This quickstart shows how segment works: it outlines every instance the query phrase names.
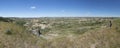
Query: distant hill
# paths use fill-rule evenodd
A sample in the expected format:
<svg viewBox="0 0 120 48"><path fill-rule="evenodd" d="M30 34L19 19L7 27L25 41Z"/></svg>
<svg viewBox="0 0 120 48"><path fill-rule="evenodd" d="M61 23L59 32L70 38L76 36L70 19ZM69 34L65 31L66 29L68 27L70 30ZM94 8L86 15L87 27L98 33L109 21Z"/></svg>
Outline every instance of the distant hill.
<svg viewBox="0 0 120 48"><path fill-rule="evenodd" d="M0 21L7 22L12 22L13 20L9 18L0 17Z"/></svg>

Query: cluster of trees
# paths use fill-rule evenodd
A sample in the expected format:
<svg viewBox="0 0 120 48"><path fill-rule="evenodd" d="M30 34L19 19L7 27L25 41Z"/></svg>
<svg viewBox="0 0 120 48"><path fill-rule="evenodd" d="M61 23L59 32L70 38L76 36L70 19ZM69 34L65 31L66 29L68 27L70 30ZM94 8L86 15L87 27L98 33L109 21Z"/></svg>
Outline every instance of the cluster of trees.
<svg viewBox="0 0 120 48"><path fill-rule="evenodd" d="M12 22L13 20L9 18L6 18L0 17L0 21L7 22Z"/></svg>

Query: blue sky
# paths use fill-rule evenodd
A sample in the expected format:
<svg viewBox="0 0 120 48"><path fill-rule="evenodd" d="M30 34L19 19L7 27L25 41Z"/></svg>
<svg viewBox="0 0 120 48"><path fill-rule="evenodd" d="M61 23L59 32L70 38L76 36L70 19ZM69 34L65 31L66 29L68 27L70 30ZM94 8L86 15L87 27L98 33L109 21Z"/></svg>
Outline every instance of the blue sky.
<svg viewBox="0 0 120 48"><path fill-rule="evenodd" d="M0 0L0 16L7 17L91 17L89 16L94 17L106 17L110 16L115 17L119 17L120 15L120 0Z"/></svg>

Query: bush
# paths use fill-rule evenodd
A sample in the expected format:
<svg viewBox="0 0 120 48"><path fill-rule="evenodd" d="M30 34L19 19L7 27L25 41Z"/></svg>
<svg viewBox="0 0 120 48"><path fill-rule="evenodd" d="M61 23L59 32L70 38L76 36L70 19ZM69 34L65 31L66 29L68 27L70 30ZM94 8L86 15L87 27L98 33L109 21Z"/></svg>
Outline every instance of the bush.
<svg viewBox="0 0 120 48"><path fill-rule="evenodd" d="M5 31L7 35L11 35L12 33L11 29L8 29Z"/></svg>
<svg viewBox="0 0 120 48"><path fill-rule="evenodd" d="M24 21L16 21L16 24L22 26L27 22Z"/></svg>
<svg viewBox="0 0 120 48"><path fill-rule="evenodd" d="M81 24L84 26L89 26L100 25L104 23L104 22L95 21L93 22L85 22Z"/></svg>
<svg viewBox="0 0 120 48"><path fill-rule="evenodd" d="M40 29L42 34L45 34L50 31L50 28L46 28L44 29Z"/></svg>
<svg viewBox="0 0 120 48"><path fill-rule="evenodd" d="M13 22L13 20L9 18L6 18L0 17L0 21L7 22Z"/></svg>

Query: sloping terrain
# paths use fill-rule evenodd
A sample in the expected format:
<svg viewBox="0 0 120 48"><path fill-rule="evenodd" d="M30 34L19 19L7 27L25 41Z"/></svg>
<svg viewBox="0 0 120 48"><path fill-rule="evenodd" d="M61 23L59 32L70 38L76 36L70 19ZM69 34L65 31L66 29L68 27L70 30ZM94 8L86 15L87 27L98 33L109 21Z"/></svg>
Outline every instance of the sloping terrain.
<svg viewBox="0 0 120 48"><path fill-rule="evenodd" d="M33 47L31 48L35 48L34 44L36 43L34 43L36 39L35 40L34 36L27 32L25 32L25 28L17 25L13 23L1 22L0 23L0 48L28 48ZM11 33L6 33L9 32ZM8 30L9 30L9 31L8 32ZM30 46L30 47L29 47L29 46Z"/></svg>
<svg viewBox="0 0 120 48"><path fill-rule="evenodd" d="M111 28L109 27L104 28L100 28L96 30L92 30L85 33L76 37L76 36L67 37L67 36L60 38L55 39L51 41L50 42L49 40L47 44L44 44L45 48L120 48L120 40L119 42L120 38L119 35L120 37L120 31L119 33L116 29L116 25L117 26L119 27L120 26L116 24L119 23L120 23L120 22L113 21L114 23L112 27Z"/></svg>
<svg viewBox="0 0 120 48"><path fill-rule="evenodd" d="M19 25L15 24L17 23L7 22L2 22L1 20L0 25L0 48L120 48L120 27L119 29L120 25L120 19L113 19L112 22L112 27L101 27L105 24L103 23L108 23L106 22L98 24L100 23L85 22L87 23L81 25L76 22L75 23L72 19L71 22L70 20L71 24L67 21L65 23L67 24L61 23L60 24L57 20L58 23L56 23L55 21L54 26L51 27L49 31L39 36L37 36L29 32L28 31L26 27ZM44 29L43 31L45 32ZM73 24L74 23L76 24Z"/></svg>

